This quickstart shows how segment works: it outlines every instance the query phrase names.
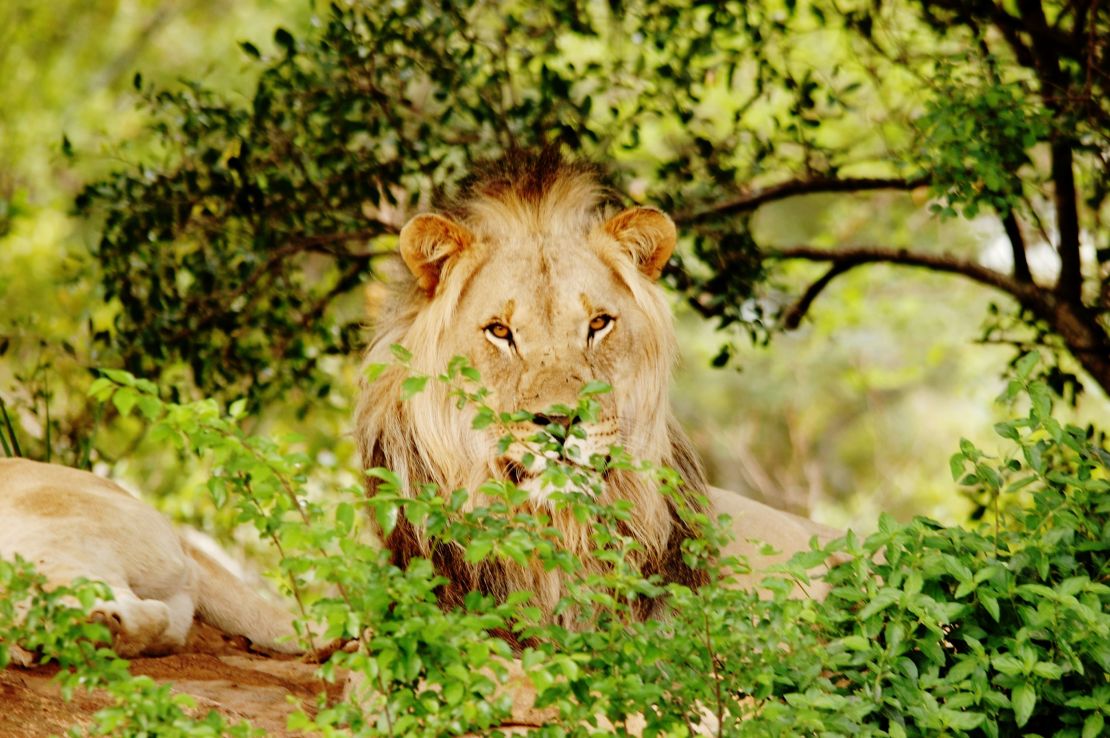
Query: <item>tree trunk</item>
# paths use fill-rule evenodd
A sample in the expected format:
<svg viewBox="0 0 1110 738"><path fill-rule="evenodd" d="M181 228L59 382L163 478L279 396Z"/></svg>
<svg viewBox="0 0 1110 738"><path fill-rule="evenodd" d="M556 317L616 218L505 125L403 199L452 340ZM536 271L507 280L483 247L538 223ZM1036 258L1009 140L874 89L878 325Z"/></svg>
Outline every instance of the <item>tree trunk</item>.
<svg viewBox="0 0 1110 738"><path fill-rule="evenodd" d="M1064 342L1069 351L1094 380L1099 384L1106 395L1110 398L1110 334L1101 326L1095 313L1085 306L1071 301L1048 298L1033 307L1035 312L1048 322Z"/></svg>

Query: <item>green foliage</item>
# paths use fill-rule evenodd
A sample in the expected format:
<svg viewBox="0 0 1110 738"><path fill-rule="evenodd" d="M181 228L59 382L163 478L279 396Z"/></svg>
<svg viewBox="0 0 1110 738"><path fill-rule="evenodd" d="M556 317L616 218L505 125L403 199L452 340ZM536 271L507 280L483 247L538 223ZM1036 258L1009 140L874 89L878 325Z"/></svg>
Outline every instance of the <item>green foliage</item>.
<svg viewBox="0 0 1110 738"><path fill-rule="evenodd" d="M97 645L111 641L110 634L104 625L87 622L85 615L95 601L111 596L106 587L98 583L75 581L71 585L47 590L45 578L37 574L30 563L18 557L13 560L0 560L0 587L5 595L0 602L0 666L7 666L11 661L11 647L16 646L32 653L38 653L43 663L55 662L68 669L106 655L106 651ZM106 671L110 673L116 667L113 663Z"/></svg>
<svg viewBox="0 0 1110 738"><path fill-rule="evenodd" d="M544 513L522 514L517 506L528 495L509 483L489 482L480 489L493 503L473 510L462 490L445 497L432 488L406 492L389 469L368 470L380 483L374 498L353 487L326 503L306 493L309 461L283 444L246 435L210 401L178 405L159 400L156 385L115 371L97 380L92 391L99 399L148 417L158 438L207 454L214 462L210 492L279 547L282 574L308 616L304 626L358 644L321 667L330 680L341 666L358 675L345 700L293 718L293 726L332 734L436 736L492 729L511 716L511 650L504 635L522 644L518 663L550 719L535 735L687 735L696 730L720 735L1009 736L1097 736L1110 712L1110 586L1106 585L1110 521L1110 453L1090 434L1056 422L1046 386L1030 379L1037 357L1023 361L1005 399L1029 397L1028 414L996 427L1016 448L1006 460L991 459L967 442L952 459L953 475L965 486L991 497L992 519L980 530L943 527L923 517L903 526L884 516L876 533L863 541L853 534L800 555L766 575L762 593L729 587L732 576L749 571L748 562L719 554L728 537L721 523L686 513L703 534L683 551L688 563L709 571L712 583L696 589L643 577L627 559L634 544L620 529L633 510L597 503L605 459L588 466L550 463L545 474L556 504L593 523L594 556L604 565L590 568L564 550ZM567 616L551 623L521 592L498 599L472 592L458 607L443 609L438 594L445 581L430 561L418 559L403 571L359 532L372 517L387 533L401 516L421 527L436 545L461 547L473 563L490 557L560 569L569 583L557 610ZM117 675L119 703L97 717L104 733L144 724L172 735L211 735L224 728L214 716L192 724L163 687ZM82 675L89 642L104 638L74 610L50 611L35 604L36 625L18 630L10 606L2 624L4 643L21 642L46 618L63 622L61 637L42 638L33 645ZM456 360L440 377L461 404L476 404L479 423L512 422L482 405L485 392L466 361ZM655 475L663 494L673 494L678 478L614 453L613 464ZM537 454L557 455L566 436L541 432L529 440ZM642 622L635 607L644 598L663 598L669 616ZM566 414L588 417L601 386L591 386ZM29 586L23 573L3 579L17 602ZM813 586L829 587L823 602L793 595ZM830 558L838 563L817 581L812 570ZM86 607L99 590L79 584Z"/></svg>
<svg viewBox="0 0 1110 738"><path fill-rule="evenodd" d="M937 94L928 100L926 110L916 121L922 132L921 166L932 171L930 190L941 201L931 206L933 211L945 216L954 216L958 213L973 219L983 208L1006 214L1019 205L1025 195L1023 181L1029 175L1022 169L1031 163L1029 156L1035 145L1048 138L1050 121L1046 112L1035 103L1026 85L1016 82L981 82L975 79L961 79L957 75L966 74L967 55L942 63L937 80ZM985 63L995 70L998 60L988 57Z"/></svg>
<svg viewBox="0 0 1110 738"><path fill-rule="evenodd" d="M1034 37L1034 52L1000 44L987 29L1038 28L1029 12L1001 20L975 7L962 14L945 3L888 2L701 2L543 3L406 0L330 4L311 31L276 29L271 55L248 41L239 46L259 81L250 97L229 96L193 80L172 88L135 80L162 156L93 183L78 197L78 210L102 225L95 253L105 294L121 310L110 330L97 331L96 339L120 354L125 368L145 376L182 363L191 371L173 381L224 398L247 395L252 405L298 392L300 403L331 385L321 359L350 353L358 342L357 288L373 277L402 223L437 193L452 190L477 160L550 143L612 165L615 186L633 199L651 201L677 216L687 240L666 279L698 313L764 342L780 321L792 328L803 314L766 285L776 245L754 227L750 215L763 204L805 193L929 187L934 212L971 218L982 212L1040 218L1028 201L1048 175L1033 152L1045 144L1073 140L1077 170L1098 169L1108 117L1094 98L1093 81L1065 64L1053 79L1027 55L1061 52L1059 39ZM1097 8L1051 15L1060 26L1102 28L1106 12ZM1105 198L1105 185L1081 178L1092 214ZM1047 320L1068 346L1079 345L1045 307L1028 320ZM723 366L734 352L727 343L716 362ZM1103 344L1098 322L1087 325ZM1103 368L1087 366L1102 383Z"/></svg>
<svg viewBox="0 0 1110 738"><path fill-rule="evenodd" d="M148 376L168 362L187 363L196 384L209 394L271 398L294 385L310 390L328 381L319 372L320 358L354 348L359 315L341 301L374 273L374 260L391 249L391 236L434 189L452 187L477 159L552 142L616 164L621 185L648 176L652 200L677 214L696 211L770 170L805 171L811 176L831 176L856 156L853 146L841 151L824 141L864 94L850 65L836 64L819 78L808 66L808 53L781 54L780 35L824 28L828 46L841 46L843 26L816 5L771 7L686 2L605 4L408 2L332 4L315 31L300 36L281 28L274 34L278 53L264 57L253 44L242 44L248 62L260 70L259 82L250 100L231 99L193 81L171 90L139 82L153 134L167 151L161 163L125 169L85 189L77 208L103 223L96 250L106 296L119 301L121 311L111 330L97 333L97 339L121 351L126 369ZM745 226L727 218L690 226L696 246L669 278L700 311L766 336L765 320L752 316L755 284L765 276L758 247Z"/></svg>

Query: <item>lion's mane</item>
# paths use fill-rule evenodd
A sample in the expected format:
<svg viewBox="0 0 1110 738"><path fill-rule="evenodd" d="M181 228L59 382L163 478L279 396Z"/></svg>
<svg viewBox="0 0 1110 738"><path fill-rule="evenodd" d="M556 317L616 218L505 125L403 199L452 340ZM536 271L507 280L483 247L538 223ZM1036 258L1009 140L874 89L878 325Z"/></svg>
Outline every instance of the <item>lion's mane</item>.
<svg viewBox="0 0 1110 738"><path fill-rule="evenodd" d="M665 581L696 586L704 582L704 573L686 566L680 553L683 541L696 534L680 506L695 512L707 512L705 475L686 436L674 420L665 394L676 349L670 310L659 289L641 277L627 276L635 301L649 319L651 335L642 337L651 360L636 368L636 387L623 388L627 406L618 409L628 427L663 429L629 446L633 456L674 469L682 478L679 504L663 495L648 474L613 470L607 476L606 500L630 500L634 512L624 531L643 547L630 555L645 576L658 575ZM474 492L483 481L506 476L496 459L487 437L471 427L471 415L458 409L446 389L433 380L422 393L403 402L401 384L410 372L394 365L362 387L355 430L364 468L385 467L399 476L405 495L431 482L446 496L460 487L471 491L471 504L482 504ZM549 226L553 220L584 229L613 214L615 200L591 165L566 162L550 151L537 155L517 155L485 166L461 186L461 195L440 209L459 221L477 225L499 220L501 229L516 221ZM418 557L427 558L449 582L440 593L441 604L450 608L474 589L500 599L519 590L534 592L533 602L550 612L562 593L562 572L545 570L539 563L524 567L491 556L476 565L465 561L460 545L432 541L402 515L384 540L399 567ZM439 296L432 300L408 274L393 285L379 310L374 338L366 353L366 364L391 363L391 344L402 344L413 353L412 367L430 373L442 372L450 356L444 356L441 337L454 329L453 316L466 269L445 267ZM580 523L573 515L544 507L565 546L589 567L593 565L590 522ZM646 601L638 605L640 616L649 616L656 605ZM380 482L368 477L367 492L374 496Z"/></svg>

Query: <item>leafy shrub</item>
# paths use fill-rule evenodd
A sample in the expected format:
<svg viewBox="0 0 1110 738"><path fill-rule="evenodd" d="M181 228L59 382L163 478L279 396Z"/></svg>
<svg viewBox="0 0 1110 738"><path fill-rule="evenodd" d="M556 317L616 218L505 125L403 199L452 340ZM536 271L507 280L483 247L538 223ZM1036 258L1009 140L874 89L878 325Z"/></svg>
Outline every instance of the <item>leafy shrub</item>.
<svg viewBox="0 0 1110 738"><path fill-rule="evenodd" d="M557 503L596 520L593 543L605 567L588 569L559 547L546 518L514 511L525 493L508 483L488 483L481 491L496 501L487 507L467 511L465 491L444 498L431 488L406 498L389 469L369 470L382 481L378 496L367 500L359 486L320 501L305 492L311 460L272 440L247 436L235 424L241 405L225 418L212 401L180 405L160 401L156 386L122 373L107 373L91 390L126 414L136 408L155 424L151 433L214 459L210 490L217 502L232 505L281 551L280 569L311 627L357 641L357 650L336 654L321 670L331 680L341 667L362 675L346 700L293 718L291 727L339 734L435 736L493 729L511 714L509 659L515 655L501 636L510 633L525 646L516 655L550 721L536 736L645 735L1074 736L1102 736L1110 706L1110 588L1106 584L1110 538L1110 457L1100 436L1053 420L1050 393L1031 377L1036 357L1020 362L1005 399L1029 398L1028 413L996 428L1013 445L1009 456L993 459L964 441L951 463L955 478L989 510L978 529L947 528L921 517L904 526L883 516L876 533L862 540L853 533L769 571L760 593L726 586L749 562L719 555L726 538L722 521L692 518L705 534L683 552L689 563L709 570L714 583L695 589L642 577L629 563L620 524L633 510L598 505L591 492L606 467L548 467ZM436 593L445 581L426 560L400 570L363 532L371 515L387 531L402 514L442 545L461 545L470 559L536 560L569 573L561 625L546 621L522 592L500 601L472 592L458 608L441 609ZM151 683L122 677L118 660L86 663L79 655L103 637L78 618L36 605L22 627L4 606L0 638L9 643L24 638L45 618L61 624L60 636L39 640L80 679L117 685L120 704L100 716L99 728L127 734L130 726L163 724L190 735L226 729L215 715L189 729L179 701ZM456 362L438 381L450 382L461 403L478 403L481 424L506 420L481 406L484 395L466 364ZM834 554L840 562L822 578L831 591L824 601L792 597L795 587L813 586L810 571ZM644 622L634 616L640 598L665 598L671 614ZM25 592L26 571L0 568L6 592ZM644 473L657 474L664 494L676 483L674 474L640 465ZM559 447L559 436L533 437L538 454ZM591 387L574 411L588 415L597 387ZM97 677L97 663L112 664L113 678ZM418 392L430 378L414 377L406 391ZM87 607L91 590L80 584L76 591ZM618 454L611 464L633 464Z"/></svg>

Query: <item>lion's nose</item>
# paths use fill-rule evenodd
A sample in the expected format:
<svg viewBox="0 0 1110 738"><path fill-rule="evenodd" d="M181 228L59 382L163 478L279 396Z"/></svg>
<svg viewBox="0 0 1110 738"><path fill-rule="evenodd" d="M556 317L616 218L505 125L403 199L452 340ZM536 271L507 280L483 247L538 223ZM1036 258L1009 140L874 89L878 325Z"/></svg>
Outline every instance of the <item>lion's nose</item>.
<svg viewBox="0 0 1110 738"><path fill-rule="evenodd" d="M567 415L561 415L543 414L541 413L533 415L532 422L538 426L543 427L554 423L560 425L564 428L568 428L573 420Z"/></svg>

